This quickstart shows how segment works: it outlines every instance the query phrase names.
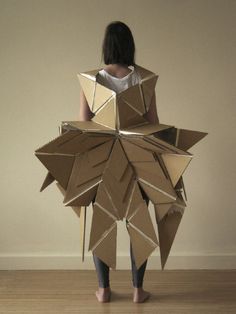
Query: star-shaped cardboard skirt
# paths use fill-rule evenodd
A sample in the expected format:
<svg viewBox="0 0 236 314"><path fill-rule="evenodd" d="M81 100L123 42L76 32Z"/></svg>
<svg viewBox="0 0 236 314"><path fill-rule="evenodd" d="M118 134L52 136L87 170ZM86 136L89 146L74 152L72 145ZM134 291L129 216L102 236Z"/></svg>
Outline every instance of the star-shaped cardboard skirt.
<svg viewBox="0 0 236 314"><path fill-rule="evenodd" d="M164 268L186 205L182 195L183 191L187 200L182 176L193 156L188 150L209 133L182 129L163 124L151 124L144 117L150 106L153 97L158 75L136 64L135 68L141 78L141 82L119 93L107 88L99 82L99 69L78 74L79 81L87 99L90 109L95 115L91 121L62 121L59 136L45 145L36 150L35 154L47 169L48 173L41 187L41 191L55 180L64 197L64 206L71 206L80 218L82 260L84 260L85 242L86 209L92 201L93 214L90 234L89 249L110 267L116 269L117 220L125 219L133 250L136 265L138 269L158 246L160 247L161 267ZM153 202L158 230L158 240L154 229L146 200Z"/></svg>

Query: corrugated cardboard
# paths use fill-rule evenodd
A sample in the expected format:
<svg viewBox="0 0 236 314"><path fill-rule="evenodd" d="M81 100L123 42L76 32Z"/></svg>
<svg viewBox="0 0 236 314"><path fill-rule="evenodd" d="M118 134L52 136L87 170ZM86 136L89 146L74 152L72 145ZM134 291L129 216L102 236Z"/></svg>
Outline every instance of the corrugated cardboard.
<svg viewBox="0 0 236 314"><path fill-rule="evenodd" d="M92 203L93 213L88 250L92 251L110 267L116 269L117 220L125 219L133 250L136 266L139 268L158 246L161 256L161 266L163 270L167 260L186 205L182 195L187 199L183 179L183 174L194 156L187 150L202 139L208 133L176 128L175 126L158 123L152 124L144 118L145 113L149 110L158 77L155 73L136 64L136 69L142 78L141 82L119 93L115 92L99 83L99 69L80 73L78 77L91 111L95 114L91 121L61 121L59 136L36 150L35 154L47 169L47 174L40 191L44 189L55 180L64 197L63 203L67 206L71 206L80 219L82 259L84 261L85 241L86 213L87 207ZM148 207L144 199L153 202L158 232L159 241L153 226Z"/></svg>

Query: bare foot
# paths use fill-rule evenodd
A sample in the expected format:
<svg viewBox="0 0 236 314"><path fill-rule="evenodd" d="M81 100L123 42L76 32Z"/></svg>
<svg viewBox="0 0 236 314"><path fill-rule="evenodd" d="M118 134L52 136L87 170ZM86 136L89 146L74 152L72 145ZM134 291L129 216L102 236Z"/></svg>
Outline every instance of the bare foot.
<svg viewBox="0 0 236 314"><path fill-rule="evenodd" d="M146 301L150 296L150 293L147 291L143 290L143 288L141 287L139 288L134 288L133 298L133 302L137 303L141 303Z"/></svg>
<svg viewBox="0 0 236 314"><path fill-rule="evenodd" d="M96 290L95 294L99 302L108 302L110 301L111 293L110 287L106 287L106 288L99 287L97 291Z"/></svg>

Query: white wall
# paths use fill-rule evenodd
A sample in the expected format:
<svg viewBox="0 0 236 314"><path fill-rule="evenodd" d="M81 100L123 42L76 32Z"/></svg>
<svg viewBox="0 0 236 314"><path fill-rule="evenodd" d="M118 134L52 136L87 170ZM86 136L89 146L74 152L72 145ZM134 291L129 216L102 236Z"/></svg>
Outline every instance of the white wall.
<svg viewBox="0 0 236 314"><path fill-rule="evenodd" d="M41 268L94 268L90 251L83 264L80 259L79 226L78 218L70 207L64 207L62 203L63 198L54 183L40 194L39 190L47 171L34 155L34 150L58 136L58 126L62 120L74 120L78 119L80 87L76 76L78 72L101 67L101 45L106 25L113 20L121 20L128 24L133 33L136 44L136 62L160 75L156 89L158 110L160 122L183 128L208 132L208 136L189 150L194 157L184 175L188 198L186 211L180 225L166 268L231 268L236 266L235 222L236 218L235 167L236 112L235 108L236 46L235 1L208 0L159 0L133 1L113 0L75 1L58 0L26 1L0 0L0 51L1 167L0 185L1 193L0 245L0 269ZM118 268L129 268L129 238L123 221L118 223ZM158 249L149 260L148 268L160 269ZM86 251L88 244L92 207L89 211ZM149 209L153 217L153 206Z"/></svg>

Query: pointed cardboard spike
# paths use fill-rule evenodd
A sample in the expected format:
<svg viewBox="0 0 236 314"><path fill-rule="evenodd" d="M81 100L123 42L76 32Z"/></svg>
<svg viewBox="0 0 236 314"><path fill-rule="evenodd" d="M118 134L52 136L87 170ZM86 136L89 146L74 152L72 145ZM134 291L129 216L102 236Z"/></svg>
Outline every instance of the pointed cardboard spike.
<svg viewBox="0 0 236 314"><path fill-rule="evenodd" d="M85 242L86 226L86 210L87 210L86 206L82 206L80 209L80 237L81 249L82 261L84 261L85 246Z"/></svg>
<svg viewBox="0 0 236 314"><path fill-rule="evenodd" d="M86 77L80 74L77 75L79 80L80 84L85 96L91 111L92 111L93 105L93 101L95 89L95 84L97 84L93 80Z"/></svg>
<svg viewBox="0 0 236 314"><path fill-rule="evenodd" d="M74 156L64 155L48 154L44 154L42 153L37 155L38 158L49 171L53 177L57 180L64 189L66 189L68 184L74 161Z"/></svg>
<svg viewBox="0 0 236 314"><path fill-rule="evenodd" d="M136 64L135 67L136 70L139 74L141 78L141 80L147 79L148 78L154 75L155 73L143 67L140 67L142 66Z"/></svg>
<svg viewBox="0 0 236 314"><path fill-rule="evenodd" d="M53 182L55 181L55 179L49 171L48 171L43 183L40 189L40 193L41 192L48 186Z"/></svg>
<svg viewBox="0 0 236 314"><path fill-rule="evenodd" d="M145 161L155 161L155 159L153 154L154 153L148 150L143 148L142 148L125 139L120 139L121 142L125 152L130 162L133 162L138 161L136 162Z"/></svg>
<svg viewBox="0 0 236 314"><path fill-rule="evenodd" d="M183 150L187 151L188 149L192 147L198 142L205 137L208 133L196 131L189 130L183 129L178 129L179 131L179 135L178 137L176 146Z"/></svg>
<svg viewBox="0 0 236 314"><path fill-rule="evenodd" d="M160 247L161 263L162 269L164 269L167 260L176 234L178 228L181 220L182 218L182 214L178 212L173 212L175 213L165 215L163 219L159 222L158 226L158 230Z"/></svg>
<svg viewBox="0 0 236 314"><path fill-rule="evenodd" d="M165 216L173 204L175 202L170 202L172 203L155 204L154 205L155 212L155 216L157 224L158 224L161 219Z"/></svg>
<svg viewBox="0 0 236 314"><path fill-rule="evenodd" d="M93 212L91 229L89 246L89 250L92 250L94 246L96 246L106 233L111 227L114 223L115 220L104 211L98 206L95 204L93 204Z"/></svg>
<svg viewBox="0 0 236 314"><path fill-rule="evenodd" d="M95 122L104 125L109 128L114 129L116 128L116 102L114 97L112 97L98 110L96 114L91 120Z"/></svg>
<svg viewBox="0 0 236 314"><path fill-rule="evenodd" d="M176 154L162 153L161 156L169 175L173 185L174 186L176 185L179 179L186 169L192 159L192 156L180 155Z"/></svg>
<svg viewBox="0 0 236 314"><path fill-rule="evenodd" d="M136 111L137 111L139 115L143 115L146 111L144 102L142 96L142 92L140 88L140 84L136 84L136 85L131 86L120 93L119 94L120 97L122 97L122 100L127 103L128 103L130 107L131 107Z"/></svg>
<svg viewBox="0 0 236 314"><path fill-rule="evenodd" d="M101 242L93 251L93 255L94 254L97 256L106 264L111 268L114 269L116 269L116 251L117 231L117 225L115 224L114 226L104 239ZM109 247L109 252L108 250Z"/></svg>
<svg viewBox="0 0 236 314"><path fill-rule="evenodd" d="M130 223L136 228L140 231L147 237L151 240L157 245L158 245L158 241L157 238L152 222L151 217L149 212L148 207L145 201L142 201L141 206L139 206L139 208L135 213L129 220L129 224Z"/></svg>
<svg viewBox="0 0 236 314"><path fill-rule="evenodd" d="M154 76L142 82L141 86L142 86L143 97L144 99L146 110L147 111L149 110L152 98L153 97L155 97L154 90L155 92L155 87L158 77L158 75L154 75Z"/></svg>
<svg viewBox="0 0 236 314"><path fill-rule="evenodd" d="M139 268L148 258L158 245L155 245L150 241L146 238L131 225L127 224L126 226L129 234L132 247L132 251L134 256L136 267Z"/></svg>
<svg viewBox="0 0 236 314"><path fill-rule="evenodd" d="M131 126L133 127L145 124L147 124L147 120L141 115L126 103L122 98L123 97L118 96L117 99L118 122L120 130L121 129L130 128Z"/></svg>
<svg viewBox="0 0 236 314"><path fill-rule="evenodd" d="M115 92L112 90L104 86L97 82L96 82L94 98L93 108L92 111L96 113L96 111L112 97L113 98L112 96L115 96Z"/></svg>

